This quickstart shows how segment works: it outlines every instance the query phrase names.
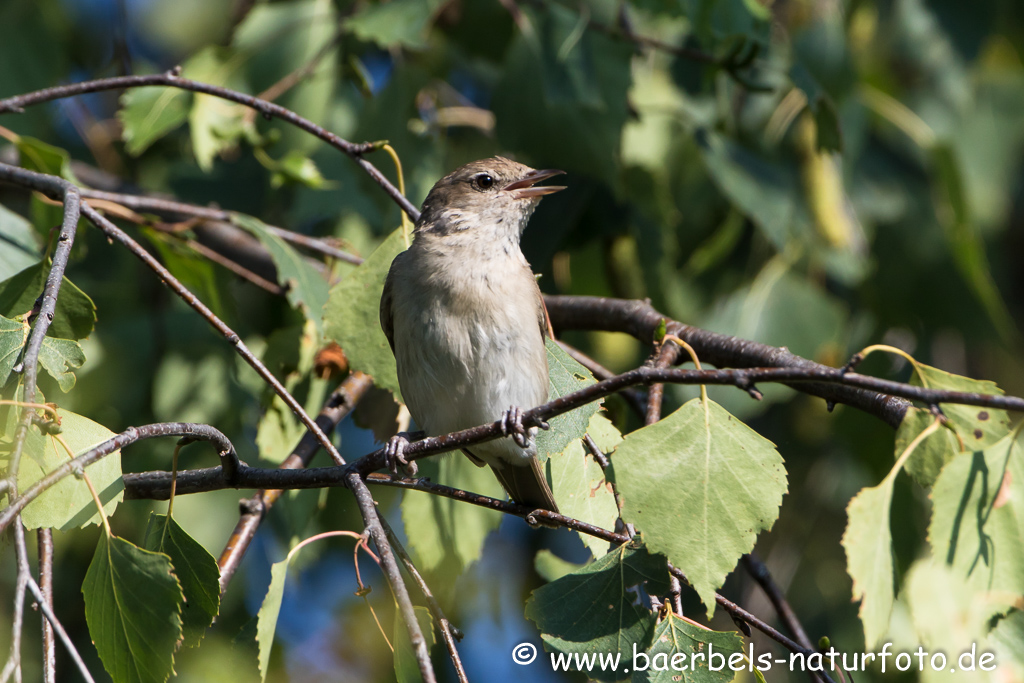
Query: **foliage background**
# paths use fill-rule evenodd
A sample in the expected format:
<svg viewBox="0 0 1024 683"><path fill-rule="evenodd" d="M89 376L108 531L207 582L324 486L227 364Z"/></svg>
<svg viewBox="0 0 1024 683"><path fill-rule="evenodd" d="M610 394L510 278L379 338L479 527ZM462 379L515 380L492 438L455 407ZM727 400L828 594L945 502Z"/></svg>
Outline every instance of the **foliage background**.
<svg viewBox="0 0 1024 683"><path fill-rule="evenodd" d="M257 94L328 47L317 68L278 101L351 141L389 139L405 165L409 197L418 205L435 179L464 162L497 153L567 171L568 191L544 200L524 238L524 250L547 292L645 297L674 319L774 345L834 365L865 344L884 340L950 372L996 380L1009 394L1024 395L1020 329L1024 314L1024 174L1024 9L1012 0L777 1L768 8L752 0L639 0L626 6L637 33L677 46L684 40L719 59L761 48L737 74L629 38L616 25L620 2L393 1L381 4L305 0L255 4L225 0L6 0L0 6L0 98L68 81L186 65L186 74ZM0 125L68 149L71 155L139 186L198 203L214 202L308 234L338 236L363 256L399 224L399 210L346 157L285 125L239 121L234 112L193 106L189 125L175 127L137 157L120 141L116 94L98 94L0 118ZM67 275L96 301L99 320L68 407L114 430L156 420L193 420L215 424L254 462L263 395L253 373L132 258L87 229L80 237ZM865 415L774 387L760 404L729 388L710 393L780 448L791 485L778 522L757 546L813 638L826 633L840 650L860 652L863 638L841 544L847 502L861 487L876 484L892 465L892 429ZM389 680L390 656L354 587L348 546L307 550L282 607L274 680ZM527 593L541 584L531 558L540 547L580 562L586 551L566 533L534 532L510 518L462 578L447 574L449 615L468 635L461 648L471 680L511 680L520 673L506 656L513 644L538 637L521 610ZM246 627L291 539L329 528L361 528L346 491L299 493L273 511L229 591L222 615L202 646L178 655L181 680L234 680L255 669L254 655L232 641ZM200 296L253 346L272 347L302 320L286 303L180 253L175 268L194 277ZM80 588L97 531L57 534L57 606L95 672L101 672L84 627ZM216 555L236 519L237 491L182 498L174 509L182 525ZM898 572L922 552L929 506L924 490L901 476L892 517ZM624 336L578 333L567 338L614 370L642 363L647 350ZM117 534L140 540L152 503L127 502L113 520ZM758 615L771 613L756 587L738 572L722 590ZM166 468L170 446L141 444L128 451L126 469ZM373 435L348 419L341 429L342 454L356 457L373 448ZM0 204L24 216L33 216L26 195L2 188ZM863 369L905 380L906 365L872 360ZM399 519L395 494L374 489L389 520ZM639 426L615 400L608 407L624 431ZM12 591L12 552L0 557L4 595ZM669 388L667 412L693 393ZM10 624L10 601L2 600L0 630ZM812 102L813 115L803 114L794 88ZM21 268L3 258L1 280ZM534 665L535 680L562 680ZM379 598L386 592L381 576L370 573ZM0 231L14 240L12 224L0 216ZM389 623L389 599L374 604ZM721 613L713 627L734 628ZM702 612L691 595L687 613Z"/></svg>

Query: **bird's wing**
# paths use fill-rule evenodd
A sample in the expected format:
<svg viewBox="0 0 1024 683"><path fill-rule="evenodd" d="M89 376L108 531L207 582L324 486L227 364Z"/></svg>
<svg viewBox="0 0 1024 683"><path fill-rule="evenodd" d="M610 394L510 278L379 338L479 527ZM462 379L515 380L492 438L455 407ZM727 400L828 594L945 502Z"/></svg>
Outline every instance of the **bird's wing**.
<svg viewBox="0 0 1024 683"><path fill-rule="evenodd" d="M393 301L393 282L395 278L396 269L401 253L392 263L385 281L380 303L380 325L388 341L393 353L395 349L394 338L394 329L392 305Z"/></svg>
<svg viewBox="0 0 1024 683"><path fill-rule="evenodd" d="M535 291L538 302L538 320L542 339L547 338L555 339L555 337L548 312L541 292L538 286L535 285Z"/></svg>

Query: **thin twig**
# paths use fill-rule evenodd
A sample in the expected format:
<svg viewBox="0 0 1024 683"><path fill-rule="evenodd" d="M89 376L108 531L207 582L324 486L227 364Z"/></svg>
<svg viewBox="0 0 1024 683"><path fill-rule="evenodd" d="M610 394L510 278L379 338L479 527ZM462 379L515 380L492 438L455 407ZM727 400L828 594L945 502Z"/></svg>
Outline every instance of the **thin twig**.
<svg viewBox="0 0 1024 683"><path fill-rule="evenodd" d="M37 531L39 574L39 585L42 595L42 602L53 612L53 544L52 529L42 528ZM53 628L48 618L42 619L43 679L45 683L56 683L56 660Z"/></svg>
<svg viewBox="0 0 1024 683"><path fill-rule="evenodd" d="M233 212L211 207L202 206L156 197L95 190L82 188L81 193L85 199L96 199L113 202L134 210L157 213L163 215L189 216L222 222L231 224L235 214ZM341 261L358 265L364 260L360 257L341 250L322 239L306 236L280 227L267 225L268 230L286 241ZM243 229L235 225L238 230Z"/></svg>
<svg viewBox="0 0 1024 683"><path fill-rule="evenodd" d="M760 586L767 596L781 619L795 639L801 646L810 651L816 649L807 635L799 619L789 604L780 588L775 582L769 570L756 554L750 553L741 557L741 563ZM814 672L810 672L811 680L819 680Z"/></svg>
<svg viewBox="0 0 1024 683"><path fill-rule="evenodd" d="M752 382L779 382L789 384L804 382L845 384L854 387L868 388L919 401L927 405L956 403L1024 412L1024 399L1015 396L981 394L938 390L890 381L819 366L800 368L754 368L738 370L697 370L642 367L586 387L524 412L523 423L532 426L609 395L627 386L664 382L692 385L732 385L746 389ZM233 483L227 484L218 469L194 470L179 473L178 493L193 493L220 489L231 486L238 488L313 488L344 485L344 475L336 468L310 468L300 471L265 470L258 468L243 468ZM500 420L495 422L444 435L413 440L404 451L405 458L413 460L502 437ZM136 475L125 475L126 497L160 499L169 491L169 474L165 472L150 472ZM385 468L384 452L382 448L353 461L348 468L365 474Z"/></svg>
<svg viewBox="0 0 1024 683"><path fill-rule="evenodd" d="M381 568L398 603L399 611L406 626L410 640L424 683L436 683L436 678L425 639L416 616L414 607L389 543L380 521L372 496L363 479L358 472L347 468L345 482L354 495L367 530L377 547L381 562Z"/></svg>
<svg viewBox="0 0 1024 683"><path fill-rule="evenodd" d="M653 343L656 332L664 320L667 332L684 340L692 346L703 362L719 367L740 368L789 367L821 369L827 367L791 353L786 349L703 330L669 319L645 301L585 296L557 296L547 295L545 302L552 324L558 332L576 330L624 332L647 344ZM803 384L792 388L823 398L828 402L850 405L877 417L894 428L899 426L909 404L900 398L850 386ZM679 350L672 347L678 357Z"/></svg>
<svg viewBox="0 0 1024 683"><path fill-rule="evenodd" d="M401 560L407 571L422 592L434 619L438 626L460 683L468 683L468 679L457 650L456 641L461 639L463 635L447 618L422 575L415 566L411 558L384 517L380 516L380 522L394 550Z"/></svg>
<svg viewBox="0 0 1024 683"><path fill-rule="evenodd" d="M205 94L231 101L253 108L267 118L278 118L315 136L348 155L415 221L420 213L377 168L362 156L379 148L376 143L352 143L281 106L243 93L181 77L178 68L162 74L113 77L48 88L0 100L0 114L7 112L21 113L24 107L50 101L94 92L151 86L167 86Z"/></svg>
<svg viewBox="0 0 1024 683"><path fill-rule="evenodd" d="M207 425L192 423L156 423L137 427L131 427L55 468L33 484L24 494L11 501L7 507L0 512L0 534L4 531L28 504L46 490L70 474L83 471L90 465L108 455L128 445L144 439L166 436L180 436L192 441L210 441L216 446L222 465L216 469L223 482L233 479L232 472L239 474L247 470L238 460L233 445L221 432Z"/></svg>
<svg viewBox="0 0 1024 683"><path fill-rule="evenodd" d="M276 393L300 420L317 438L321 445L330 455L336 464L344 465L345 461L331 441L284 386L249 349L239 336L218 317L148 252L123 231L89 206L84 206L83 213L86 217L106 234L126 247L157 274L162 282L198 313L233 345L236 351Z"/></svg>

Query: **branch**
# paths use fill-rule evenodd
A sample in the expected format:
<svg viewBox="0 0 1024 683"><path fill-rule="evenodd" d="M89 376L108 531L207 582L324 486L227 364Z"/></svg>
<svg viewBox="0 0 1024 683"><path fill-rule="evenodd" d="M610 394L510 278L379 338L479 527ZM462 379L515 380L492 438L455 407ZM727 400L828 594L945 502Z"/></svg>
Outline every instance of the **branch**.
<svg viewBox="0 0 1024 683"><path fill-rule="evenodd" d="M424 683L437 683L426 642L419 624L412 602L377 513L376 505L365 482L357 471L346 468L345 483L354 495L365 523L366 529L372 537L380 555L381 567L388 581L399 607L399 611L406 625L410 640Z"/></svg>
<svg viewBox="0 0 1024 683"><path fill-rule="evenodd" d="M1024 412L1024 399L1015 396L982 394L931 389L857 374L823 366L798 368L757 368L734 370L693 370L641 367L576 391L524 412L523 424L533 426L633 385L666 382L689 385L731 385L750 391L755 383L772 382L788 384L802 383L833 384L882 392L915 400L930 406L946 402ZM178 475L176 491L180 494L219 490L226 487L245 488L315 488L345 485L345 472L352 470L364 475L385 468L384 447L357 459L346 468L310 468L299 471L270 470L241 466L233 483L227 483L218 468L182 471ZM495 422L435 437L428 437L411 442L404 451L405 458L413 460L503 437L500 420ZM169 495L171 473L158 471L124 476L126 498L164 499Z"/></svg>
<svg viewBox="0 0 1024 683"><path fill-rule="evenodd" d="M95 92L150 86L167 86L209 95L251 107L268 119L277 118L297 127L324 141L349 156L415 221L420 213L375 166L363 158L364 154L378 149L377 143L352 143L281 106L240 92L180 77L180 66L172 70L161 74L107 78L48 88L0 100L0 114L11 112L22 113L24 107L44 102Z"/></svg>
<svg viewBox="0 0 1024 683"><path fill-rule="evenodd" d="M282 493L282 489L263 489L248 499L240 501L240 518L218 560L220 571L220 591L223 595L242 560L263 518ZM330 434L341 420L351 412L372 385L372 380L366 375L357 371L349 375L327 400L316 421L325 434ZM294 450L278 467L282 470L292 470L305 468L320 449L320 444L310 432L306 432Z"/></svg>
<svg viewBox="0 0 1024 683"><path fill-rule="evenodd" d="M197 312L235 347L236 351L276 393L300 420L315 436L336 463L342 465L346 463L334 445L298 402L251 351L236 333L222 321L147 251L114 224L87 205L83 209L83 214L109 237L121 243L156 273L161 281Z"/></svg>
<svg viewBox="0 0 1024 683"><path fill-rule="evenodd" d="M53 546L52 529L44 528L37 531L38 556L40 578L39 583L41 594L41 609L48 608L52 613L53 607ZM48 618L41 619L42 633L43 661L43 678L45 683L56 683L56 657L53 627Z"/></svg>
<svg viewBox="0 0 1024 683"><path fill-rule="evenodd" d="M216 429L207 425L191 423L156 423L139 427L132 427L65 462L34 483L23 495L13 499L7 507L0 512L0 534L4 531L14 518L35 498L69 474L82 472L90 465L113 452L137 441L161 436L180 436L189 441L211 441L217 448L222 465L217 469L224 483L234 480L233 473L239 473L247 469L238 460L234 448L229 439Z"/></svg>
<svg viewBox="0 0 1024 683"><path fill-rule="evenodd" d="M390 543L400 558L407 571L419 587L438 626L460 683L468 683L468 679L457 650L456 641L461 639L463 635L447 618L423 577L415 566L410 556L384 517L380 516L380 521Z"/></svg>
<svg viewBox="0 0 1024 683"><path fill-rule="evenodd" d="M676 335L691 345L702 361L720 367L748 368L765 367L785 367L815 369L829 368L791 353L787 350L700 329L671 320L653 308L647 301L581 296L558 296L546 295L545 302L553 325L558 332L569 330L596 330L628 333L644 343L652 343L661 321L665 320L667 333ZM891 396L879 394L877 389L867 391L850 386L803 384L792 388L823 398L832 403L842 403L857 408L877 417L894 428L898 427L908 406L907 402ZM681 356L676 348L673 361Z"/></svg>

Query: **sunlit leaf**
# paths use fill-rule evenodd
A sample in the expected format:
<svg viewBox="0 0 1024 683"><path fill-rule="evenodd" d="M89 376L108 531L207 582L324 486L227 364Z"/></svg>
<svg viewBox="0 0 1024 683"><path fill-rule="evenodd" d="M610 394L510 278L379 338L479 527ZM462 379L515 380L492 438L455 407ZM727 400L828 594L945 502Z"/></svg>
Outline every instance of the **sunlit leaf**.
<svg viewBox="0 0 1024 683"><path fill-rule="evenodd" d="M43 338L38 358L40 366L57 381L61 390L66 393L75 386L76 380L74 370L82 366L86 359L81 345L76 341L65 339L59 339L47 336Z"/></svg>
<svg viewBox="0 0 1024 683"><path fill-rule="evenodd" d="M271 581L258 613L258 622L256 639L259 647L259 668L261 676L261 681L265 681L268 671L276 627L283 598L288 566L288 559L275 563L271 567Z"/></svg>
<svg viewBox="0 0 1024 683"><path fill-rule="evenodd" d="M986 616L1002 613L1024 593L1024 447L1018 430L982 450L959 454L943 468L932 489L933 513L928 535L935 561L946 563L977 594L985 594Z"/></svg>
<svg viewBox="0 0 1024 683"><path fill-rule="evenodd" d="M758 532L772 528L788 485L782 458L772 444L710 400L707 413L700 399L694 399L658 422L628 434L612 456L615 481L623 500L623 519L643 532L650 551L664 553L672 564L683 571L705 605L710 616L715 609L715 593L743 555L753 549Z"/></svg>
<svg viewBox="0 0 1024 683"><path fill-rule="evenodd" d="M386 277L395 256L406 248L401 229L395 231L359 266L332 288L324 312L325 335L339 344L344 351L352 369L360 370L372 376L376 385L389 390L401 401L394 356L380 325L380 302Z"/></svg>
<svg viewBox="0 0 1024 683"><path fill-rule="evenodd" d="M916 449L905 465L907 471L921 486L930 487L944 465L962 451L983 450L1009 434L1010 420L1006 411L967 405L944 404L942 408L951 429L942 429L926 438ZM915 372L910 380L911 384L939 390L996 395L1002 395L1003 391L993 382L955 375L921 363L914 363ZM909 406L896 434L896 452L900 453L924 429L934 421L934 416L926 410Z"/></svg>
<svg viewBox="0 0 1024 683"><path fill-rule="evenodd" d="M169 87L146 87L125 90L120 99L120 107L117 114L122 126L122 137L129 155L138 156L158 140L187 121L191 96L187 91Z"/></svg>
<svg viewBox="0 0 1024 683"><path fill-rule="evenodd" d="M417 566L423 571L434 573L450 578L460 575L464 569L480 558L486 536L501 524L502 514L496 511L435 495L407 490L402 499L402 517L410 548L414 554ZM489 468L477 467L460 453L442 458L432 458L418 461L421 477L428 477L431 481L500 499L505 499L505 493Z"/></svg>
<svg viewBox="0 0 1024 683"><path fill-rule="evenodd" d="M35 234L29 221L0 204L0 280L4 280L38 262L40 258L40 253Z"/></svg>
<svg viewBox="0 0 1024 683"><path fill-rule="evenodd" d="M604 471L579 439L574 439L561 454L550 454L548 462L552 490L561 513L568 516L602 528L613 529L618 513L613 493ZM609 453L621 442L622 437L606 417L598 413L591 416L588 432L602 452ZM596 558L604 555L608 549L608 542L580 532L580 539L591 551Z"/></svg>
<svg viewBox="0 0 1024 683"><path fill-rule="evenodd" d="M319 330L323 329L323 310L328 298L328 285L325 278L299 253L279 236L269 231L264 223L255 218L241 214L234 214L233 221L257 237L270 254L276 267L279 284L286 288L288 299L292 306L300 309L306 317L314 322Z"/></svg>
<svg viewBox="0 0 1024 683"><path fill-rule="evenodd" d="M30 429L24 448L25 457L21 458L18 476L18 487L23 492L48 473L85 451L115 436L113 432L86 417L58 408L61 431L59 435L69 447L71 456L58 440L58 435L42 434L38 428ZM88 524L99 524L100 520L92 497L84 480L69 474L26 506L22 513L23 522L27 528L57 528L65 531ZM106 456L85 469L103 504L106 516L112 515L123 496L124 485L121 476L120 450Z"/></svg>

